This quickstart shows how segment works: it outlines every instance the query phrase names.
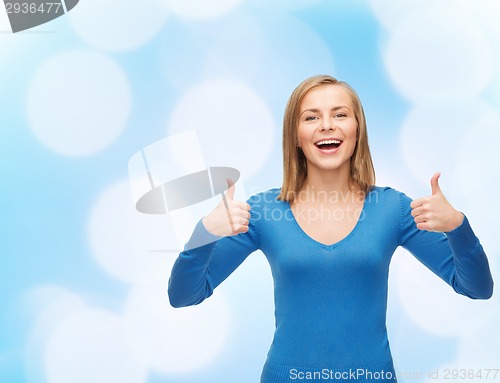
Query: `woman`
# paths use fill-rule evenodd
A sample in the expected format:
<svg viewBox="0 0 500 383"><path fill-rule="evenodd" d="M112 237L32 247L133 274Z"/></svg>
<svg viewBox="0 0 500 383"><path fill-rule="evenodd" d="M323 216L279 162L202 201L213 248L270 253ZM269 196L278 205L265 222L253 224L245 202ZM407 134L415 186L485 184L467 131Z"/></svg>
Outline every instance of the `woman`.
<svg viewBox="0 0 500 383"><path fill-rule="evenodd" d="M413 201L404 194L388 187L377 187L368 142L364 112L358 96L350 86L329 76L316 76L303 81L292 94L285 111L283 133L284 177L283 186L254 195L245 202L233 200L234 184L227 190L225 204L221 203L209 214L199 221L190 240L174 265L169 282L169 299L174 307L198 304L213 293L214 289L253 251L261 249L270 263L274 282L276 331L261 377L261 383L304 382L395 382L396 378L386 331L386 318L388 271L391 258L397 246L403 246L460 294L476 299L487 299L492 295L493 283L487 259L465 216L450 205L440 190L437 173L431 179L432 192L431 196Z"/></svg>

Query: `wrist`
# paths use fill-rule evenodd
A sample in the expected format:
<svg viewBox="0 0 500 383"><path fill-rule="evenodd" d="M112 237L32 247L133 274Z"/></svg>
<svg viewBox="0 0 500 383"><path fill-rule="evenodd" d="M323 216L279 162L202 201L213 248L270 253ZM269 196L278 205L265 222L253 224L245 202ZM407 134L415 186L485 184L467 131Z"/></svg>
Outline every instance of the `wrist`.
<svg viewBox="0 0 500 383"><path fill-rule="evenodd" d="M459 211L455 211L455 213L452 219L453 224L451 229L449 231L455 230L457 228L461 226L464 220L464 214Z"/></svg>
<svg viewBox="0 0 500 383"><path fill-rule="evenodd" d="M205 230L209 233L213 235L220 236L214 228L210 220L210 216L206 216L202 218L202 223L205 228Z"/></svg>
<svg viewBox="0 0 500 383"><path fill-rule="evenodd" d="M211 227L209 226L211 226L207 217L209 216L206 216L202 218L202 223L205 228L208 232L211 232Z"/></svg>

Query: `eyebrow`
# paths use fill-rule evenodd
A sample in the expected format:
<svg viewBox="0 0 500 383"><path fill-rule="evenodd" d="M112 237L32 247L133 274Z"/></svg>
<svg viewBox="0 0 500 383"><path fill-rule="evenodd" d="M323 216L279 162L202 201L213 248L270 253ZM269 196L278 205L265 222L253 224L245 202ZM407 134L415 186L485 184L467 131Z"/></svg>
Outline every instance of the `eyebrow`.
<svg viewBox="0 0 500 383"><path fill-rule="evenodd" d="M307 109L303 111L302 111L300 115L304 114L306 112L311 112L316 113L320 112L320 110L315 108L310 108L312 109ZM337 106L331 109L332 112L334 112L344 108L348 109L350 111L349 107L348 107L344 105L340 105L342 106Z"/></svg>

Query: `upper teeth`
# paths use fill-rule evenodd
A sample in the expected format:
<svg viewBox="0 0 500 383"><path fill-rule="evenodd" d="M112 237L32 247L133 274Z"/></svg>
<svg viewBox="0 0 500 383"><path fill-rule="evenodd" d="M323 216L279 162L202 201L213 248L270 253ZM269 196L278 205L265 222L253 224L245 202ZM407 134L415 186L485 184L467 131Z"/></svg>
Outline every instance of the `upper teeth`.
<svg viewBox="0 0 500 383"><path fill-rule="evenodd" d="M339 144L342 142L339 140L333 139L329 139L327 140L320 141L316 144L318 145L327 144Z"/></svg>

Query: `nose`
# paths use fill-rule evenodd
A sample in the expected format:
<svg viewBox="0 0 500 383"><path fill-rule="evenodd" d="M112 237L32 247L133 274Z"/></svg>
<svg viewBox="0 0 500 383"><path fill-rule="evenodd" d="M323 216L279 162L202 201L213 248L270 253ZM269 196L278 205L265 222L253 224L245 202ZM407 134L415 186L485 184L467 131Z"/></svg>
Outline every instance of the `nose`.
<svg viewBox="0 0 500 383"><path fill-rule="evenodd" d="M321 131L328 130L333 130L335 127L330 118L326 117L324 118L322 118L320 128Z"/></svg>

